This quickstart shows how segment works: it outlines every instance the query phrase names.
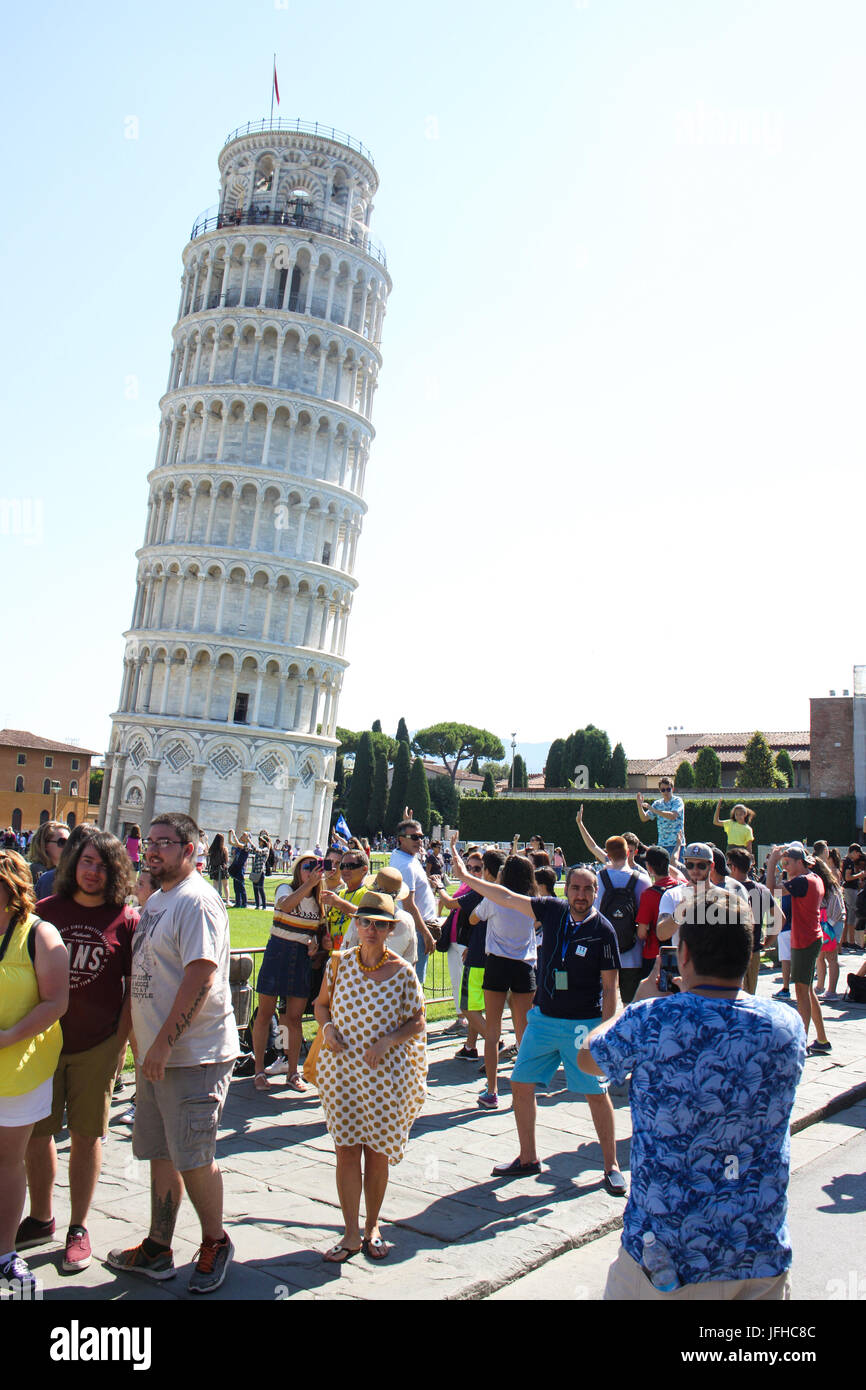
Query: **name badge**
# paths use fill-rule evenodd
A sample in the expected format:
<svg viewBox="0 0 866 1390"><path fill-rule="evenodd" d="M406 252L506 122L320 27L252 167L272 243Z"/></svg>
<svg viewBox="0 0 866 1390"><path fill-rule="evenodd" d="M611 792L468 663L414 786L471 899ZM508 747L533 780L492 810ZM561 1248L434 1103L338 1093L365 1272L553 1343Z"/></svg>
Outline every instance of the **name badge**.
<svg viewBox="0 0 866 1390"><path fill-rule="evenodd" d="M575 954L580 957L584 957L587 953L587 949L585 945L579 945L575 947Z"/></svg>
<svg viewBox="0 0 866 1390"><path fill-rule="evenodd" d="M562 970L556 970L554 973L555 987L556 991L568 989L568 976L566 971Z"/></svg>

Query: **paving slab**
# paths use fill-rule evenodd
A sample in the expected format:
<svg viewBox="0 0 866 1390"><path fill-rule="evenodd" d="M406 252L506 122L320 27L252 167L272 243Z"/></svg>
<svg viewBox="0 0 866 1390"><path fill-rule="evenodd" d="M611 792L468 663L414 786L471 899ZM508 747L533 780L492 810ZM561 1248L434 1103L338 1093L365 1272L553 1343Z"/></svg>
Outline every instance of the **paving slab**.
<svg viewBox="0 0 866 1390"><path fill-rule="evenodd" d="M338 1243L342 1228L335 1178L335 1155L317 1098L279 1089L262 1097L248 1080L233 1081L223 1118L217 1155L224 1178L226 1223L238 1252L224 1288L207 1299L389 1301L505 1297L590 1297L598 1297L598 1279L572 1274L560 1259L597 1241L599 1270L608 1268L607 1243L616 1246L624 1203L603 1191L600 1150L585 1101L564 1091L561 1073L538 1099L538 1147L545 1168L540 1177L510 1182L492 1178L492 1164L516 1157L517 1143L510 1098L510 1062L500 1068L500 1110L480 1111L475 1100L485 1085L475 1066L453 1061L461 1035L434 1023L429 1033L429 1098L414 1127L402 1164L391 1167L382 1216L382 1232L395 1248L387 1260L376 1264L360 1255L340 1267L324 1263L321 1253ZM189 1268L199 1241L199 1223L188 1200L180 1208L175 1243L176 1279L161 1285L112 1271L102 1261L110 1248L135 1245L148 1230L150 1195L149 1167L132 1156L131 1131L117 1122L133 1096L129 1086L115 1100L103 1168L89 1223L95 1260L76 1277L59 1271L60 1243L31 1252L31 1263L50 1301L197 1301L187 1291ZM852 1126L862 1125L866 1107L843 1109L866 1095L866 1009L829 1005L823 1011L833 1054L808 1060L792 1117L792 1167L796 1170L850 1138ZM626 1086L614 1095L619 1160L627 1176L631 1130ZM61 1240L68 1220L68 1136L60 1137L56 1220ZM778 975L764 970L758 992L769 996L778 986ZM862 959L855 956L843 965L842 977ZM546 1269L560 1281L544 1283Z"/></svg>

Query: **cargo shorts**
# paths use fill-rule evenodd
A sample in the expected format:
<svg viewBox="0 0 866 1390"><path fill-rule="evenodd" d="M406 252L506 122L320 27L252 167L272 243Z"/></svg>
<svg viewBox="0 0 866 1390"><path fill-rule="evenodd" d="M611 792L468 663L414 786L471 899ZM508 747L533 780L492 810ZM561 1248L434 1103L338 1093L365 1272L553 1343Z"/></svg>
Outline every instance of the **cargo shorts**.
<svg viewBox="0 0 866 1390"><path fill-rule="evenodd" d="M133 1155L140 1160L169 1159L180 1174L213 1163L219 1122L227 1096L234 1060L211 1063L199 1066L166 1068L164 1079L157 1082L146 1081L138 1067L136 1075L135 1115L133 1134Z"/></svg>

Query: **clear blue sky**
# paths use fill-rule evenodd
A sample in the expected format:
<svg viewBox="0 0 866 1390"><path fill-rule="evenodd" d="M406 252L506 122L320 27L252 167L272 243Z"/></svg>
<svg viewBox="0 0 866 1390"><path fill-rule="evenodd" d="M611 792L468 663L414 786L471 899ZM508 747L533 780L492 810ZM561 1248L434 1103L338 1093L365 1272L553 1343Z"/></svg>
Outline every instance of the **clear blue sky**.
<svg viewBox="0 0 866 1390"><path fill-rule="evenodd" d="M0 722L103 749L117 696L161 396L165 388L184 243L196 214L217 201L217 154L228 131L269 111L271 53L276 49L283 115L333 123L369 146L381 176L373 238L386 246L394 288L385 325L372 457L340 723L353 727L463 719L538 742L594 721L636 757L662 753L667 724L696 729L807 727L809 695L850 687L852 664L864 660L860 598L864 282L863 99L866 14L859 0L657 0L553 0L439 5L155 2L147 5L41 5L8 19L4 89L6 309L0 356L6 392L2 498L25 502L20 524L4 509L6 650L31 655L4 683Z"/></svg>

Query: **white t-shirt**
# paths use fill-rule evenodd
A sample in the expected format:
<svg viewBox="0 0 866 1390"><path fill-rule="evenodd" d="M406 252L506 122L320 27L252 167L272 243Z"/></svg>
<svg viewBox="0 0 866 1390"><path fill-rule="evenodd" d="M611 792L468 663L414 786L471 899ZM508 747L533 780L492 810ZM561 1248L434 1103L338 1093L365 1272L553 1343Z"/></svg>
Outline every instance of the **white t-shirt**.
<svg viewBox="0 0 866 1390"><path fill-rule="evenodd" d="M436 922L438 917L437 901L428 880L424 869L416 855L410 855L400 850L395 850L390 857L389 866L398 868L405 883L413 893L415 905L425 923Z"/></svg>
<svg viewBox="0 0 866 1390"><path fill-rule="evenodd" d="M232 1007L229 979L230 940L227 910L220 896L200 874L194 872L170 889L155 892L145 904L133 937L131 992L132 1025L138 1049L138 1061L143 1060L169 1016L187 966L198 959L213 962L217 968L209 993L196 1016L171 1048L166 1067L195 1066L234 1059L239 1055L238 1032Z"/></svg>
<svg viewBox="0 0 866 1390"><path fill-rule="evenodd" d="M673 917L675 907L684 900L685 895L693 885L689 884L680 884L673 888L667 889L660 899L657 921L661 921L664 917ZM747 889L732 878L726 875L725 889L735 893L748 903L749 899ZM660 943L677 947L679 943L679 933L677 929L669 942ZM715 886L710 883L709 887Z"/></svg>
<svg viewBox="0 0 866 1390"><path fill-rule="evenodd" d="M525 915L520 910L500 906L484 898L474 909L474 915L487 922L485 953L534 964L537 960L536 922L534 917Z"/></svg>

